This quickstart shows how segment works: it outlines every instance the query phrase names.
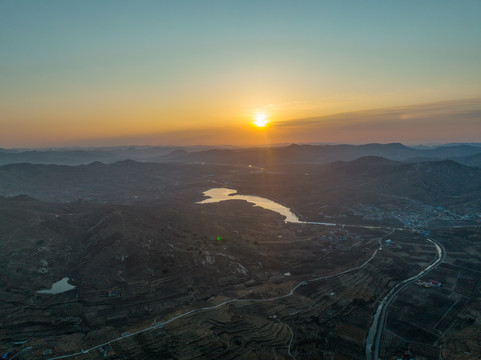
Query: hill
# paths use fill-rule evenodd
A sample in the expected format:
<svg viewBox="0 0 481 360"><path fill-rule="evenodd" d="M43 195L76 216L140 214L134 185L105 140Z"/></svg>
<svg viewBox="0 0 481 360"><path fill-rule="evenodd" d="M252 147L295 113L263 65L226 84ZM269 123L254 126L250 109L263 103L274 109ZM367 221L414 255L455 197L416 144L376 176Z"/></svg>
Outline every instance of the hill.
<svg viewBox="0 0 481 360"><path fill-rule="evenodd" d="M384 157L393 160L415 162L430 160L442 160L451 159L472 166L479 166L479 156L481 156L481 147L474 144L453 144L435 147L409 147L399 143L383 144L374 143L362 145L298 145L246 148L236 148L224 146L218 148L206 146L180 147L163 146L151 147L139 147L95 148L36 150L12 150L0 149L0 165L16 163L50 164L63 165L84 165L97 161L105 163L112 163L128 159L137 161L152 162L199 162L223 164L252 164L258 166L264 166L278 164L324 164L336 161L349 161L366 156Z"/></svg>
<svg viewBox="0 0 481 360"><path fill-rule="evenodd" d="M293 144L286 147L242 149L237 150L213 149L197 152L182 153L176 152L164 156L163 160L170 160L229 164L252 164L258 166L266 166L276 164L324 164L336 161L349 161L366 156L382 157L393 160L404 161L415 158L424 159L442 160L462 156L469 156L481 154L481 148L476 146L457 145L425 149L417 149L408 147L399 143L386 144L346 145L299 145Z"/></svg>

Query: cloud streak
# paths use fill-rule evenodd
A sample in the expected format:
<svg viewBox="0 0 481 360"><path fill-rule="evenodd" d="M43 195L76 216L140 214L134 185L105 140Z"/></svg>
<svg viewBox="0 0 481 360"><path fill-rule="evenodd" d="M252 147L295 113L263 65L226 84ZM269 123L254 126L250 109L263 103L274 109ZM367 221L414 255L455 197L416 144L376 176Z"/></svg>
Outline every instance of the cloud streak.
<svg viewBox="0 0 481 360"><path fill-rule="evenodd" d="M388 125L403 124L430 123L435 124L446 123L459 124L459 122L481 121L481 99L476 98L474 99L469 99L446 101L424 104L413 105L349 112L313 117L283 121L274 123L275 126L282 127L304 127L356 125L356 124L371 125Z"/></svg>
<svg viewBox="0 0 481 360"><path fill-rule="evenodd" d="M119 136L91 138L77 141L77 145L122 145L126 144L145 145L217 145L221 144L242 145L266 145L276 143L308 143L317 142L348 143L399 142L413 144L439 142L481 142L481 99L465 99L459 100L349 112L316 117L297 119L271 123L266 129L259 129L247 124L231 125L164 132L152 132L141 134L127 134ZM58 145L66 145L71 142L66 142Z"/></svg>

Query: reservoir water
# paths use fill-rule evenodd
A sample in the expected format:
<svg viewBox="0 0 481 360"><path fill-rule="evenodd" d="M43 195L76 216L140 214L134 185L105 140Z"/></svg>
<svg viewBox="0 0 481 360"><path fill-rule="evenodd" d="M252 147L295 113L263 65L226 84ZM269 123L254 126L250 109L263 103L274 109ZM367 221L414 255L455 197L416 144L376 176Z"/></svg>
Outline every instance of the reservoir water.
<svg viewBox="0 0 481 360"><path fill-rule="evenodd" d="M37 293L44 294L57 294L65 292L72 290L76 288L75 286L68 283L69 279L68 277L65 277L60 280L56 282L52 285L51 289L47 290L41 290L37 291Z"/></svg>
<svg viewBox="0 0 481 360"><path fill-rule="evenodd" d="M213 188L202 193L210 198L196 203L201 204L214 203L218 202L232 200L243 200L248 202L256 206L269 210L273 211L285 217L285 223L303 223L293 212L288 208L271 200L257 196L247 195L238 195L236 190L225 188Z"/></svg>

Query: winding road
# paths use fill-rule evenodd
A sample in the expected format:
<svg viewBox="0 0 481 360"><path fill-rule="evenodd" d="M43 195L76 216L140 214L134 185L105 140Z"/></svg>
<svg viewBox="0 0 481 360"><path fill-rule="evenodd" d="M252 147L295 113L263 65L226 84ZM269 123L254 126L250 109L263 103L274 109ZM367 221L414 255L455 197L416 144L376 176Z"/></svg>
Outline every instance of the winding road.
<svg viewBox="0 0 481 360"><path fill-rule="evenodd" d="M155 323L153 326L115 338L87 349L83 349L75 353L59 356L50 357L48 360L66 359L88 353L101 347L135 335L153 330L195 313L216 309L231 303L254 302L270 302L285 298L292 296L299 287L308 283L343 275L364 268L378 253L382 248L382 239L391 234L396 230L405 230L396 228L356 225L303 221L296 220L291 222L314 225L331 226L342 226L359 227L373 229L390 229L391 233L383 236L379 239L379 246L367 260L362 264L338 273L305 280L295 284L287 294L270 298L262 299L246 299L238 298L227 300L216 305L209 306L191 310L173 317L163 322ZM388 307L402 290L411 283L434 268L445 259L445 251L443 247L432 239L427 239L436 246L438 253L438 258L431 264L416 275L403 281L390 290L380 303L374 317L373 323L366 339L366 359L371 360L373 359L378 360L379 344L385 321ZM288 355L295 360L291 352L291 348L294 337L294 333L290 326L286 324L291 334L287 349Z"/></svg>
<svg viewBox="0 0 481 360"><path fill-rule="evenodd" d="M445 261L446 255L446 251L444 247L433 239L428 238L427 240L435 245L437 250L437 259L417 274L409 278L404 280L392 288L382 300L379 305L374 316L373 322L369 331L366 341L366 360L379 360L378 354L382 335L384 328L389 307L401 291L403 290L412 283L435 268L441 263Z"/></svg>
<svg viewBox="0 0 481 360"><path fill-rule="evenodd" d="M381 337L385 325L388 309L399 293L412 283L435 268L446 259L446 252L443 246L434 240L428 238L427 240L435 245L437 250L437 258L429 265L417 274L409 278L404 280L391 289L379 304L366 340L366 360L379 360L378 354ZM101 347L126 338L161 327L177 320L195 313L216 309L231 303L252 302L270 302L292 296L299 287L309 283L338 276L364 268L378 253L382 248L382 239L398 229L392 229L391 233L384 236L379 240L380 245L366 261L360 265L341 272L312 279L305 280L298 283L287 294L270 298L262 299L242 299L238 298L225 301L216 305L196 309L183 313L163 322L159 322L152 326L111 340L76 353L60 356L52 357L47 360L64 359L88 353ZM294 337L294 331L287 325L291 333L291 338L288 345L288 355L295 359L291 352L291 347ZM314 225L322 225L319 223L310 223Z"/></svg>
<svg viewBox="0 0 481 360"><path fill-rule="evenodd" d="M378 247L373 253L365 262L360 265L343 271L338 273L328 275L302 281L296 284L287 294L270 298L262 299L243 299L239 298L231 299L215 305L196 309L183 313L163 322L156 323L156 324L147 328L131 333L130 334L112 339L105 343L99 344L87 349L83 349L79 352L65 355L48 358L48 360L54 360L70 358L72 357L81 355L97 349L102 346L109 345L114 342L162 327L177 320L195 313L216 309L231 303L254 302L270 302L285 298L292 296L299 287L307 284L308 283L343 275L363 268L374 259L374 258L383 247ZM294 338L294 334L291 328L288 327L291 333L291 338L288 345L288 353L294 360L295 358L291 353L291 346ZM321 223L309 223L315 225L321 225ZM384 235L379 241L381 245L381 239L387 235Z"/></svg>

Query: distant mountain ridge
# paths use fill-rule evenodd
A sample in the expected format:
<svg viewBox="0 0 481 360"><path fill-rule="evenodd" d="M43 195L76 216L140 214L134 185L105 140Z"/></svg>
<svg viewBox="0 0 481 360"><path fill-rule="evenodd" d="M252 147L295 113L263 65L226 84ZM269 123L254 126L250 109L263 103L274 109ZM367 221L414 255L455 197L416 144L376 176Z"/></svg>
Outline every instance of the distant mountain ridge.
<svg viewBox="0 0 481 360"><path fill-rule="evenodd" d="M457 145L425 149L415 149L399 143L383 144L374 143L362 145L299 145L293 144L286 147L243 149L239 150L213 149L197 152L172 153L162 157L167 160L219 163L253 164L260 166L276 163L305 164L324 164L336 161L351 161L366 156L375 156L397 161L409 161L417 158L423 160L443 160L448 159L456 161L456 157L463 161L465 157L473 156L475 160L466 159L466 165L478 164L476 156L481 156L481 148L477 146Z"/></svg>
<svg viewBox="0 0 481 360"><path fill-rule="evenodd" d="M68 165L85 165L97 161L104 163L112 163L124 160L131 160L147 162L199 162L223 164L250 164L261 166L272 164L324 164L337 161L351 161L364 156L375 156L397 161L415 162L431 160L453 160L469 166L481 167L481 144L449 144L432 147L411 147L398 143L381 144L372 143L361 145L345 145L341 144L333 145L297 145L243 148L217 148L201 146L193 147L160 146L150 147L135 147L103 148L32 150L18 150L0 149L0 165L20 163Z"/></svg>
<svg viewBox="0 0 481 360"><path fill-rule="evenodd" d="M139 161L147 161L154 157L167 154L178 148L169 146L167 147L128 147L124 148L76 149L29 150L14 150L0 149L0 165L16 163L50 164L63 165L85 165L95 161L99 161L105 163L111 163L127 159L131 159Z"/></svg>

